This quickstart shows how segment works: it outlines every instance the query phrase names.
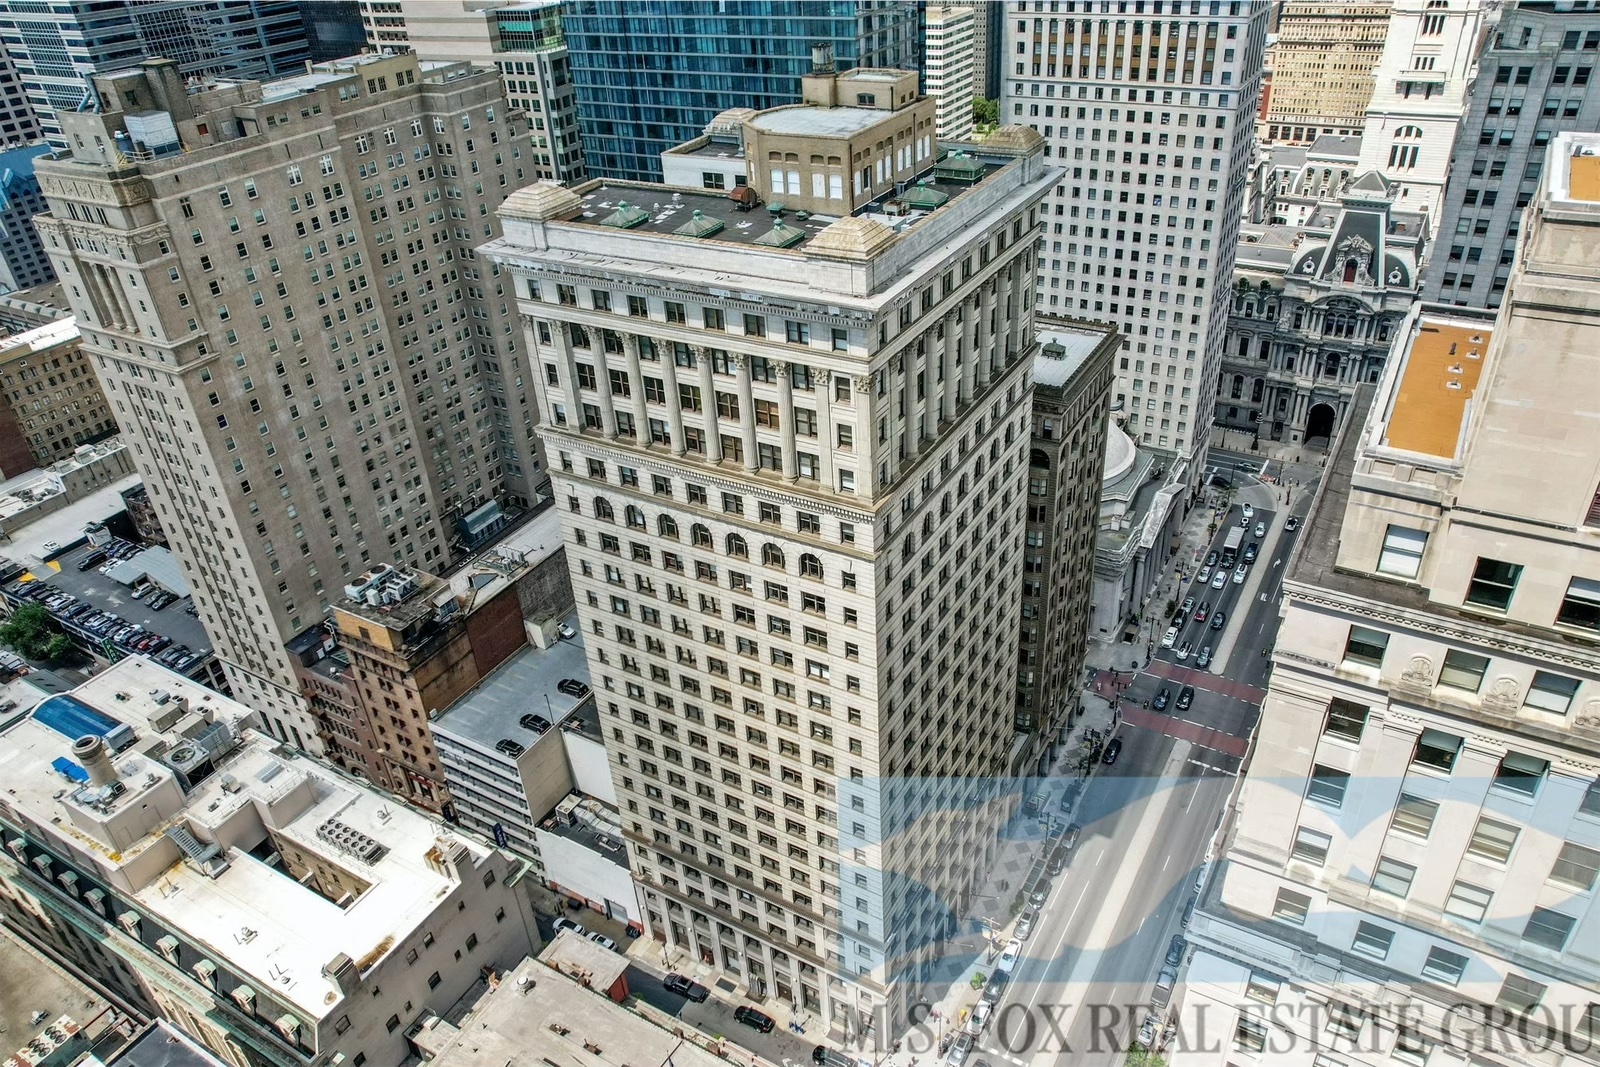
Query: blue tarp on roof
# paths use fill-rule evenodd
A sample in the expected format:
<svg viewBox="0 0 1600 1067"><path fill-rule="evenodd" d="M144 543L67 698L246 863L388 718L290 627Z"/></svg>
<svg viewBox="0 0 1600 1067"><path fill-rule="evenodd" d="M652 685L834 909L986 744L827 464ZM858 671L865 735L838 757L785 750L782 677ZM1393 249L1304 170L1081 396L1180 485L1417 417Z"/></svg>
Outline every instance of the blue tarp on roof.
<svg viewBox="0 0 1600 1067"><path fill-rule="evenodd" d="M87 773L80 765L65 757L57 757L52 763L52 767L59 773L73 781L86 784L90 779Z"/></svg>

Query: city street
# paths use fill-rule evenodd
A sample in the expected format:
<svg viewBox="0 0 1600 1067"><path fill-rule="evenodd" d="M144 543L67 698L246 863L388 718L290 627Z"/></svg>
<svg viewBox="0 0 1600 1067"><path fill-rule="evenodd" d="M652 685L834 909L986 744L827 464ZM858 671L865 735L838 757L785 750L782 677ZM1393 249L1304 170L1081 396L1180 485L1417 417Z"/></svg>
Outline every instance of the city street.
<svg viewBox="0 0 1600 1067"><path fill-rule="evenodd" d="M629 991L645 1002L708 1034L724 1036L739 1047L750 1050L773 1064L797 1067L811 1064L811 1052L818 1041L789 1032L782 1024L766 1035L735 1020L733 1014L736 1005L713 995L701 1003L694 1003L663 988L661 980L665 974L636 960L631 960L626 973Z"/></svg>

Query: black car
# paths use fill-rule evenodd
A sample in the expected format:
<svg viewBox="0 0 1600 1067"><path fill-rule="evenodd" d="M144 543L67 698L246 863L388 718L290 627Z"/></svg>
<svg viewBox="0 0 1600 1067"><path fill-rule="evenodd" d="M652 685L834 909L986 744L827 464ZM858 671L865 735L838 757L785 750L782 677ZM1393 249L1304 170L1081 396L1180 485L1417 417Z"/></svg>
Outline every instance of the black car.
<svg viewBox="0 0 1600 1067"><path fill-rule="evenodd" d="M97 567L105 562L107 557L105 552L97 550L84 557L77 565L77 569L81 572Z"/></svg>
<svg viewBox="0 0 1600 1067"><path fill-rule="evenodd" d="M1242 558L1245 563L1253 563L1257 559L1259 551L1259 543L1252 541L1247 544L1243 551Z"/></svg>
<svg viewBox="0 0 1600 1067"><path fill-rule="evenodd" d="M1284 529L1289 532L1293 532L1299 528L1301 521L1298 517L1292 516L1285 521Z"/></svg>
<svg viewBox="0 0 1600 1067"><path fill-rule="evenodd" d="M1167 706L1171 698L1170 688L1164 686L1157 694L1152 703L1153 710L1164 710Z"/></svg>
<svg viewBox="0 0 1600 1067"><path fill-rule="evenodd" d="M544 717L532 714L525 714L519 718L519 724L524 728L541 735L552 727L550 721Z"/></svg>
<svg viewBox="0 0 1600 1067"><path fill-rule="evenodd" d="M747 1006L738 1006L734 1012L734 1018L740 1023L751 1027L762 1033L769 1033L776 1027L773 1019L757 1009Z"/></svg>
<svg viewBox="0 0 1600 1067"><path fill-rule="evenodd" d="M1180 935L1174 935L1170 941L1165 959L1165 963L1170 966L1176 966L1182 959L1186 946L1186 940Z"/></svg>
<svg viewBox="0 0 1600 1067"><path fill-rule="evenodd" d="M1052 852L1047 869L1051 876L1059 875L1064 869L1068 860L1068 851L1059 846Z"/></svg>
<svg viewBox="0 0 1600 1067"><path fill-rule="evenodd" d="M1206 566L1213 567L1217 564L1220 557L1218 550L1212 550L1207 555L1205 563Z"/></svg>
<svg viewBox="0 0 1600 1067"><path fill-rule="evenodd" d="M575 698L581 698L587 695L590 690L588 685L575 679L563 678L557 683L557 689L562 693Z"/></svg>
<svg viewBox="0 0 1600 1067"><path fill-rule="evenodd" d="M1186 684L1180 691L1176 703L1176 709L1180 711L1188 710L1192 705L1195 693L1194 687Z"/></svg>
<svg viewBox="0 0 1600 1067"><path fill-rule="evenodd" d="M1009 973L1005 971L995 971L990 978L981 997L981 1001L992 1006L996 1004L1002 996L1009 981Z"/></svg>
<svg viewBox="0 0 1600 1067"><path fill-rule="evenodd" d="M1224 627L1227 616L1226 612L1219 610L1212 616L1210 626L1214 630L1220 630Z"/></svg>
<svg viewBox="0 0 1600 1067"><path fill-rule="evenodd" d="M1119 738L1113 738L1106 747L1102 760L1104 764L1109 765L1115 763L1123 746L1123 741Z"/></svg>
<svg viewBox="0 0 1600 1067"><path fill-rule="evenodd" d="M525 751L525 746L509 739L501 739L495 743L496 750L513 758L519 758Z"/></svg>
<svg viewBox="0 0 1600 1067"><path fill-rule="evenodd" d="M707 988L695 982L686 976L675 973L669 973L663 980L663 987L669 991L683 996L689 1000L696 1003L704 1002L708 996Z"/></svg>

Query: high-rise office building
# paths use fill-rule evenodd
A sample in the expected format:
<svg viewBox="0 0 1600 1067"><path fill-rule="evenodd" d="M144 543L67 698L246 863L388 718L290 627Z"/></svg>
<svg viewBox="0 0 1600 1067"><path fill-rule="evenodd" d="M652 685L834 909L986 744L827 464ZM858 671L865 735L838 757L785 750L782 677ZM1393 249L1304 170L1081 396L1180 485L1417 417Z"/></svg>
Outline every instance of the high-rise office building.
<svg viewBox="0 0 1600 1067"><path fill-rule="evenodd" d="M1272 90L1264 118L1266 140L1309 143L1324 135L1350 136L1361 132L1367 107L1373 95L1375 69L1382 54L1389 23L1391 0L1351 3L1334 0L1287 0L1283 7L1272 52Z"/></svg>
<svg viewBox="0 0 1600 1067"><path fill-rule="evenodd" d="M186 87L172 62L161 60L93 79L101 112L60 116L72 154L37 166L52 213L37 220L84 336L234 693L263 711L267 728L290 743L321 750L284 644L322 619L345 585L379 561L438 570L479 547L483 534L538 499L546 482L533 429L535 400L507 285L473 248L499 232L494 210L508 192L529 181L527 125L508 113L497 74L460 64L422 64L408 55L362 57L321 65L287 80Z"/></svg>
<svg viewBox="0 0 1600 1067"><path fill-rule="evenodd" d="M1483 0L1393 0L1383 54L1373 74L1373 91L1364 122L1359 171L1376 170L1399 185L1398 208L1438 215L1458 126L1462 120L1487 14Z"/></svg>
<svg viewBox="0 0 1600 1067"><path fill-rule="evenodd" d="M1002 72L1005 58L1002 51L1005 38L1003 30L1004 4L995 2L982 2L972 6L977 17L974 26L974 64L977 96L997 100L1001 92Z"/></svg>
<svg viewBox="0 0 1600 1067"><path fill-rule="evenodd" d="M56 115L80 110L92 103L89 75L125 67L155 55L177 61L181 75L259 78L296 72L310 55L298 4L290 0L111 0L106 3L78 0L46 4L17 0L0 0L0 42L18 70L43 133L58 149L68 147Z"/></svg>
<svg viewBox="0 0 1600 1067"><path fill-rule="evenodd" d="M1562 134L1555 139L1502 308L1495 313L1421 303L1412 310L1366 415L1345 426L1288 567L1273 671L1236 820L1224 830L1225 853L1187 933L1199 946L1189 969L1181 1025L1213 1035L1210 1054L1174 1055L1174 1065L1237 1063L1234 1051L1272 1050L1272 1063L1593 1063L1600 1022L1595 891L1600 858L1600 501L1600 424L1592 417L1593 390L1573 385L1600 381L1596 225L1600 220L1600 135Z"/></svg>
<svg viewBox="0 0 1600 1067"><path fill-rule="evenodd" d="M1115 357L1119 346L1115 329L1041 316L1036 320L1040 349L1034 363L1033 425L1030 458L1016 726L1031 742L1019 752L1018 774L1048 774L1062 729L1072 724L1087 647L1093 589L1095 553Z"/></svg>
<svg viewBox="0 0 1600 1067"><path fill-rule="evenodd" d="M362 19L361 6L358 0L296 0L307 41L309 56L313 62L326 62L360 53L367 42Z"/></svg>
<svg viewBox="0 0 1600 1067"><path fill-rule="evenodd" d="M1039 312L1114 322L1123 335L1113 407L1127 412L1123 427L1141 444L1192 458L1204 449L1210 432L1216 379L1226 330L1231 279L1253 143L1269 5L1234 0L1198 7L1090 18L1107 12L1044 13L1019 0L1007 4L1007 89L1001 101L1001 121L1026 124L1044 134L1050 156L1067 171L1046 202L1047 227L1040 246L1036 302ZM1190 477L1197 478L1201 464L1190 463Z"/></svg>
<svg viewBox="0 0 1600 1067"><path fill-rule="evenodd" d="M16 144L27 144L42 138L42 133L15 65L9 51L0 51L0 147Z"/></svg>
<svg viewBox="0 0 1600 1067"><path fill-rule="evenodd" d="M764 109L795 102L797 80L811 68L814 45L830 44L838 67L921 69L920 4L915 0L844 0L821 5L807 0L747 0L733 5L721 0L672 0L650 5L629 5L607 0L564 0L562 11L587 165L591 173L630 180L660 181L662 151L699 136L715 116L730 108Z"/></svg>
<svg viewBox="0 0 1600 1067"><path fill-rule="evenodd" d="M569 565L633 868L652 933L750 992L800 1004L828 1027L856 1027L883 1010L878 1032L898 1030L993 850L997 805L985 803L1016 747L1014 724L1035 334L1031 293L1040 198L1058 182L1031 130L1003 126L978 148L946 155L934 141L934 101L918 94L916 72L832 71L825 62L802 84L805 102L743 117L750 191L779 212L755 211L726 193L592 182L573 190L540 185L515 193L502 208L505 236L482 250L509 269L526 322Z"/></svg>
<svg viewBox="0 0 1600 1067"><path fill-rule="evenodd" d="M973 101L976 94L975 35L978 12L973 7L939 6L928 7L925 13L924 46L925 61L923 71L926 92L935 99L937 106L937 136L943 140L961 140L970 137L973 129Z"/></svg>
<svg viewBox="0 0 1600 1067"><path fill-rule="evenodd" d="M533 177L567 182L583 180L585 171L570 64L561 25L560 0L532 3L515 0L362 0L362 17L371 46L383 51L411 50L424 60L459 60L494 66L503 75L508 103L526 112L534 137Z"/></svg>
<svg viewBox="0 0 1600 1067"><path fill-rule="evenodd" d="M1492 44L1483 52L1456 138L1432 253L1423 275L1423 299L1491 309L1500 306L1511 271L1523 215L1537 190L1551 140L1562 131L1600 131L1600 78L1596 78L1600 47L1600 10L1569 5L1558 10L1548 4L1524 3L1505 9Z"/></svg>
<svg viewBox="0 0 1600 1067"><path fill-rule="evenodd" d="M49 145L37 144L0 151L0 291L15 291L45 285L55 280L55 273L44 251L33 221L34 216L45 210L45 202L34 168L35 162L50 152Z"/></svg>

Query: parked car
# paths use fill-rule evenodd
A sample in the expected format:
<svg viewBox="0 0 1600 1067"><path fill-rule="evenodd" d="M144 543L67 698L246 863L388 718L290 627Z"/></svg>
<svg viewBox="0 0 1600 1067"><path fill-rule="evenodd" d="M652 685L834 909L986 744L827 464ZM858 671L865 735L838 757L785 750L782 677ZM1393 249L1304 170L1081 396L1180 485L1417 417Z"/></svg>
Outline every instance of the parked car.
<svg viewBox="0 0 1600 1067"><path fill-rule="evenodd" d="M1224 627L1227 615L1226 612L1218 610L1213 616L1209 627L1214 630L1220 630Z"/></svg>
<svg viewBox="0 0 1600 1067"><path fill-rule="evenodd" d="M1194 686L1186 685L1180 691L1175 706L1177 710L1182 711L1188 710L1192 706L1195 694Z"/></svg>
<svg viewBox="0 0 1600 1067"><path fill-rule="evenodd" d="M1015 938L1020 941L1026 941L1031 935L1034 919L1029 908L1018 921L1014 931Z"/></svg>
<svg viewBox="0 0 1600 1067"><path fill-rule="evenodd" d="M585 927L573 920L563 916L555 919L552 925L553 934L558 934L564 930L568 930L581 937L587 934Z"/></svg>
<svg viewBox="0 0 1600 1067"><path fill-rule="evenodd" d="M1165 960L1165 965L1175 966L1181 961L1186 947L1186 940L1180 935L1174 935L1170 941Z"/></svg>
<svg viewBox="0 0 1600 1067"><path fill-rule="evenodd" d="M992 973L981 997L979 1002L994 1006L1003 995L1005 988L1009 981L1009 972L998 970Z"/></svg>
<svg viewBox="0 0 1600 1067"><path fill-rule="evenodd" d="M1290 516L1285 522L1284 527L1285 531L1292 532L1298 529L1301 524L1300 518L1295 516Z"/></svg>
<svg viewBox="0 0 1600 1067"><path fill-rule="evenodd" d="M734 1010L734 1017L737 1022L753 1028L762 1033L770 1033L775 1027L775 1022L771 1017L760 1011L747 1005L741 1005Z"/></svg>
<svg viewBox="0 0 1600 1067"><path fill-rule="evenodd" d="M963 1067L970 1053L974 1043L972 1035L962 1032L953 1042L946 1057L947 1067Z"/></svg>
<svg viewBox="0 0 1600 1067"><path fill-rule="evenodd" d="M1197 904L1198 896L1193 896L1189 900L1185 907L1182 917L1181 922L1182 927L1187 929L1192 920L1193 914Z"/></svg>
<svg viewBox="0 0 1600 1067"><path fill-rule="evenodd" d="M134 590L131 595L133 600L141 600L155 588L149 584L145 584Z"/></svg>
<svg viewBox="0 0 1600 1067"><path fill-rule="evenodd" d="M1123 746L1123 742L1121 738L1113 738L1107 745L1102 760L1103 763L1109 765L1115 763Z"/></svg>
<svg viewBox="0 0 1600 1067"><path fill-rule="evenodd" d="M494 744L496 750L513 758L518 758L526 751L525 746L515 741L508 739L501 739Z"/></svg>
<svg viewBox="0 0 1600 1067"><path fill-rule="evenodd" d="M569 696L580 699L589 693L589 686L579 680L568 678L562 678L557 684L558 691Z"/></svg>
<svg viewBox="0 0 1600 1067"><path fill-rule="evenodd" d="M614 952L619 950L618 944L612 939L598 932L589 932L586 936L588 940L594 942L602 947Z"/></svg>
<svg viewBox="0 0 1600 1067"><path fill-rule="evenodd" d="M1179 618L1185 617L1192 613L1196 604L1196 597L1190 594L1183 602L1179 610Z"/></svg>
<svg viewBox="0 0 1600 1067"><path fill-rule="evenodd" d="M48 540L41 545L43 552L47 555L56 551L60 547L59 542L52 540Z"/></svg>
<svg viewBox="0 0 1600 1067"><path fill-rule="evenodd" d="M1196 610L1194 616L1194 621L1199 622L1204 622L1207 618L1210 612L1210 607L1209 602L1202 602Z"/></svg>
<svg viewBox="0 0 1600 1067"><path fill-rule="evenodd" d="M1247 564L1255 562L1259 553L1259 542L1251 541L1245 547L1242 554L1242 561Z"/></svg>
<svg viewBox="0 0 1600 1067"><path fill-rule="evenodd" d="M1205 560L1205 565L1209 567L1214 567L1217 563L1219 559L1219 552L1216 550L1211 550L1208 554Z"/></svg>
<svg viewBox="0 0 1600 1067"><path fill-rule="evenodd" d="M1227 584L1229 573L1226 569L1219 569L1214 576L1210 584L1211 588L1220 590Z"/></svg>
<svg viewBox="0 0 1600 1067"><path fill-rule="evenodd" d="M1203 670L1208 668L1212 660L1212 651L1211 646L1207 645L1201 648L1196 658L1196 667Z"/></svg>
<svg viewBox="0 0 1600 1067"><path fill-rule="evenodd" d="M1167 629L1162 638L1161 644L1163 648L1172 648L1179 632L1178 626L1172 626Z"/></svg>
<svg viewBox="0 0 1600 1067"><path fill-rule="evenodd" d="M1007 975L1014 969L1020 955L1022 945L1020 941L1012 940L1005 946L996 963L996 970Z"/></svg>
<svg viewBox="0 0 1600 1067"><path fill-rule="evenodd" d="M77 565L77 569L81 572L87 571L91 569L99 566L105 562L107 557L105 552L97 550L84 557Z"/></svg>
<svg viewBox="0 0 1600 1067"><path fill-rule="evenodd" d="M663 986L670 992L678 994L695 1003L704 1002L708 996L708 989L702 985L683 975L675 973L669 973L663 980Z"/></svg>
<svg viewBox="0 0 1600 1067"><path fill-rule="evenodd" d="M1258 521L1254 528L1254 536L1259 539L1264 537L1266 532L1266 525L1264 521Z"/></svg>
<svg viewBox="0 0 1600 1067"><path fill-rule="evenodd" d="M525 714L519 718L519 726L541 735L550 729L552 724L545 717L532 714Z"/></svg>
<svg viewBox="0 0 1600 1067"><path fill-rule="evenodd" d="M986 1026L993 1011L993 1006L980 1001L973 1009L964 1028L966 1032L975 1036L980 1035ZM981 1063L985 1061L977 1061Z"/></svg>
<svg viewBox="0 0 1600 1067"><path fill-rule="evenodd" d="M1052 853L1049 860L1047 870L1052 876L1061 874L1068 862L1069 856L1067 850L1058 846Z"/></svg>
<svg viewBox="0 0 1600 1067"><path fill-rule="evenodd" d="M1169 687L1162 687L1152 701L1152 708L1155 710L1164 710L1170 702L1171 694Z"/></svg>
<svg viewBox="0 0 1600 1067"><path fill-rule="evenodd" d="M1179 661L1184 661L1188 660L1193 650L1193 646L1192 642L1186 642L1176 651L1176 656Z"/></svg>
<svg viewBox="0 0 1600 1067"><path fill-rule="evenodd" d="M575 629L570 625L566 623L560 623L557 627L558 636L562 639L572 640L577 636Z"/></svg>

